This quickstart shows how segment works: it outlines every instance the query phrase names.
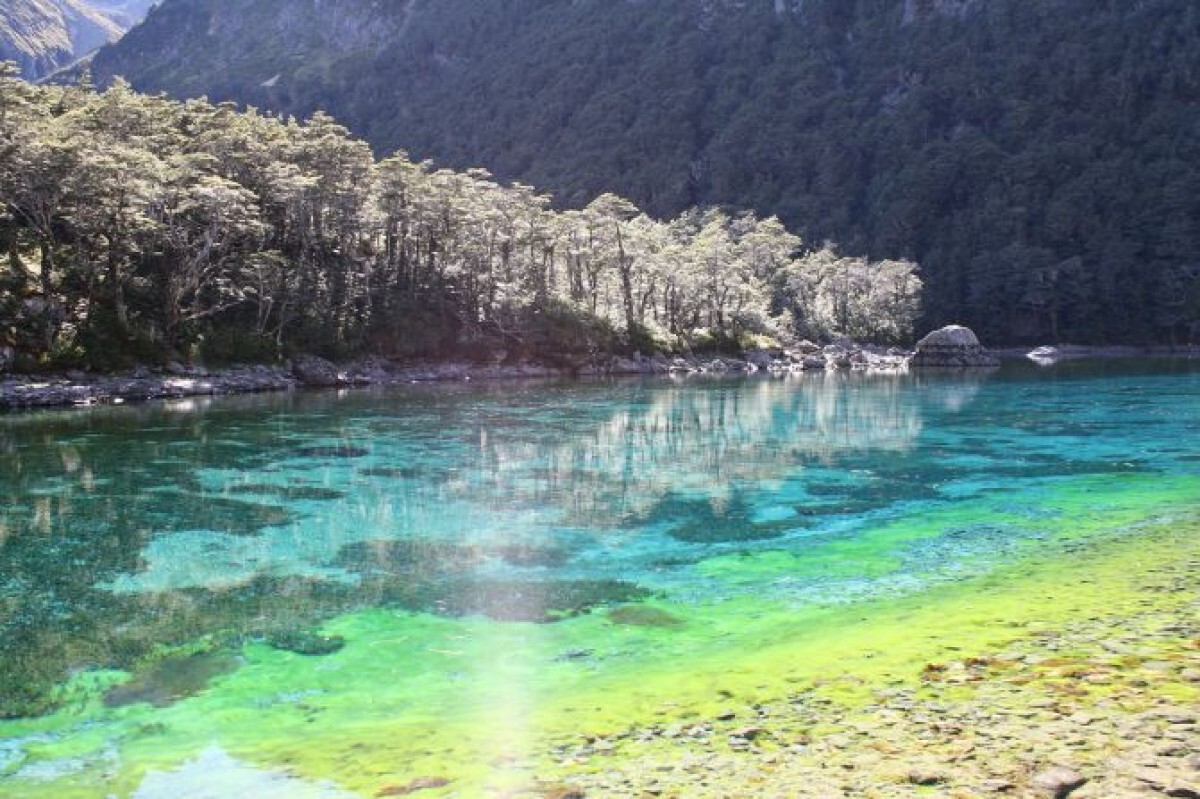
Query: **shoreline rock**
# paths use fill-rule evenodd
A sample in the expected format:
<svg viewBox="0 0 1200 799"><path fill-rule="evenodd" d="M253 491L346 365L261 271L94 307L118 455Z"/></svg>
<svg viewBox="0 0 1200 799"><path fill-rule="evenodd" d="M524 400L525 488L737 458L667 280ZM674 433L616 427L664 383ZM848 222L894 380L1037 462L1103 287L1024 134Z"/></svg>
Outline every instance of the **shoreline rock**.
<svg viewBox="0 0 1200 799"><path fill-rule="evenodd" d="M916 344L916 351L910 362L912 368L991 368L1000 366L999 359L981 345L975 333L968 328L957 325L950 325L929 333Z"/></svg>
<svg viewBox="0 0 1200 799"><path fill-rule="evenodd" d="M334 364L326 359L311 355L302 355L294 360L290 371L292 375L304 385L314 387L325 388L343 386L348 383L346 375L340 372Z"/></svg>
<svg viewBox="0 0 1200 799"><path fill-rule="evenodd" d="M1144 346L1124 345L1092 345L1056 344L1033 347L1020 347L1014 346L989 348L992 353L1003 358L1027 358L1037 363L1049 364L1064 360L1153 358L1159 357L1196 359L1200 357L1200 345L1191 344L1179 345L1148 345Z"/></svg>
<svg viewBox="0 0 1200 799"><path fill-rule="evenodd" d="M245 366L212 372L202 369L189 369L180 374L174 369L153 373L143 368L117 375L91 375L75 372L51 376L32 376L12 375L0 380L0 410L11 410L75 406L79 407L193 397L260 393L292 390L298 382L281 367Z"/></svg>

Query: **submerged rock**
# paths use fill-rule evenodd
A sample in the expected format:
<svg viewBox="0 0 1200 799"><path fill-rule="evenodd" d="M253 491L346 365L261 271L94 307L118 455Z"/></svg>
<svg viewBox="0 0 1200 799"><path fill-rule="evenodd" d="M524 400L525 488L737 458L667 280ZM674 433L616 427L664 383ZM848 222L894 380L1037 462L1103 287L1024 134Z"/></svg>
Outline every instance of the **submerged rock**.
<svg viewBox="0 0 1200 799"><path fill-rule="evenodd" d="M924 786L933 786L943 784L950 781L949 775L941 769L926 765L918 765L910 769L906 777L907 781L913 785Z"/></svg>
<svg viewBox="0 0 1200 799"><path fill-rule="evenodd" d="M950 325L930 333L917 344L916 352L910 361L910 366L918 368L957 368L994 367L999 365L999 359L984 348L980 343L974 332L964 326Z"/></svg>
<svg viewBox="0 0 1200 799"><path fill-rule="evenodd" d="M658 608L644 605L625 605L612 608L605 614L611 623L621 625L664 628L677 628L684 625L684 621L678 617L668 612Z"/></svg>
<svg viewBox="0 0 1200 799"><path fill-rule="evenodd" d="M535 581L466 580L435 587L423 596L408 597L410 608L452 616L482 616L496 620L546 623L580 615L600 605L645 600L650 592L636 584L614 580L557 580Z"/></svg>
<svg viewBox="0 0 1200 799"><path fill-rule="evenodd" d="M273 496L288 500L336 500L345 498L345 492L318 486L298 485L244 484L237 484L226 489L229 493L238 494L264 496Z"/></svg>
<svg viewBox="0 0 1200 799"><path fill-rule="evenodd" d="M210 651L186 655L178 655L165 658L152 665L148 671L135 675L131 681L112 688L104 694L104 704L112 709L143 702L159 707L165 707L203 691L214 678L234 672L240 665L240 660L229 652Z"/></svg>
<svg viewBox="0 0 1200 799"><path fill-rule="evenodd" d="M451 780L443 777L419 777L404 785L386 785L375 793L375 797L386 797L407 796L418 792L445 787L451 784Z"/></svg>
<svg viewBox="0 0 1200 799"><path fill-rule="evenodd" d="M271 633L266 636L266 643L272 648L283 651L288 651L305 656L324 656L336 653L345 647L345 638L340 635L326 636L313 631L303 630L285 630Z"/></svg>
<svg viewBox="0 0 1200 799"><path fill-rule="evenodd" d="M300 447L294 451L297 456L309 458L332 458L351 459L364 457L370 454L370 450L364 447L352 445L337 445L325 446L315 445Z"/></svg>

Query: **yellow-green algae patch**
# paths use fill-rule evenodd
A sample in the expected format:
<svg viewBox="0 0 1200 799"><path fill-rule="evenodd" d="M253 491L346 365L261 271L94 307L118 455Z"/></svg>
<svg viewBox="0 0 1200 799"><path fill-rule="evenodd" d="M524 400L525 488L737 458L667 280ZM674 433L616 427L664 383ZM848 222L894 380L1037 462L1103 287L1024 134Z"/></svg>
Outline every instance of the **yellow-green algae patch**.
<svg viewBox="0 0 1200 799"><path fill-rule="evenodd" d="M982 653L998 653L1025 640L1050 637L1072 620L1131 617L1152 607L1168 613L1195 596L1197 574L1180 575L1176 564L1200 556L1200 520L1195 479L1076 480L1053 488L1053 514L1037 519L1038 527L1059 542L1047 550L1029 548L983 576L945 582L918 592L843 604L797 604L744 593L693 604L655 603L654 610L680 622L667 625L614 624L609 610L552 625L500 624L481 619L453 620L381 609L343 616L321 630L347 639L346 649L325 657L306 657L252 643L243 648L241 669L216 678L208 691L169 707L101 708L96 699L45 719L3 724L6 738L56 732L61 738L29 744L27 754L78 770L52 782L10 778L0 794L35 798L131 795L147 771L168 771L215 743L240 761L330 781L370 797L430 776L451 781L422 795L477 796L489 788L514 788L592 765L573 764L562 753L586 738L608 739L629 729L720 717L730 708L780 700L802 690L849 707L863 706L881 687L927 685L940 666ZM993 496L988 511L955 507L867 531L821 564L834 568L842 556L855 563L902 540L920 540L957 523L1028 519L1028 508L1009 509ZM732 583L794 578L812 565L795 553L719 558L701 565L708 575ZM1171 681L1159 692L1182 702L1200 701L1197 687ZM1073 675L1048 672L1043 677L1073 690ZM118 759L102 754L116 727ZM1102 698L1106 686L1098 681L1083 691ZM1114 670L1137 668L1141 661L1115 662ZM944 690L966 692L967 684Z"/></svg>

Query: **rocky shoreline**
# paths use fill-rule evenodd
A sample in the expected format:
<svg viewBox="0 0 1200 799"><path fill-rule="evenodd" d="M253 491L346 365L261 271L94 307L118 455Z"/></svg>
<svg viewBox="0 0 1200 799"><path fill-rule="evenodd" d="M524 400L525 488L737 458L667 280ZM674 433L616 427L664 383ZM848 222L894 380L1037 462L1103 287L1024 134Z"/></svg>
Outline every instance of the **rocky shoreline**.
<svg viewBox="0 0 1200 799"><path fill-rule="evenodd" d="M1200 347L1089 347L1068 345L1038 348L982 348L968 329L952 327L931 333L912 350L861 344L846 340L820 345L804 341L794 347L750 350L737 356L606 356L572 366L531 362L482 364L460 361L407 363L376 357L340 365L312 356L302 356L282 365L246 365L214 370L175 363L159 368L140 367L124 374L98 374L75 371L49 375L0 375L0 410L102 405L155 400L286 391L301 389L464 381L713 374L783 374L807 372L846 371L890 374L925 368L992 368L1003 358L1028 358L1043 365L1066 359L1156 357L1200 358Z"/></svg>
<svg viewBox="0 0 1200 799"><path fill-rule="evenodd" d="M371 358L340 365L309 355L280 366L242 366L216 370L178 364L152 369L143 367L127 373L106 376L77 372L41 376L9 375L0 379L0 410L115 404L152 400L296 390L300 388L325 388L463 381L654 375L782 373L833 370L896 372L907 369L908 352L838 343L821 348L789 350L756 350L739 356L669 357L664 355L603 358L571 368L531 362L486 365L466 362L398 363L382 358Z"/></svg>

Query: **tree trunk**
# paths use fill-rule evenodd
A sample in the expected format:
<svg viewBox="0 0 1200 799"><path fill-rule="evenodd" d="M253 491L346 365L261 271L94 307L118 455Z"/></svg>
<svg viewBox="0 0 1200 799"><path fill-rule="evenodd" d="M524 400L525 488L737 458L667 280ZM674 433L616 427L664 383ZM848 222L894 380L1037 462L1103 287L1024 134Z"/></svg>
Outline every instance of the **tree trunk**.
<svg viewBox="0 0 1200 799"><path fill-rule="evenodd" d="M57 332L57 326L54 319L53 309L54 305L54 278L55 260L54 243L53 239L47 238L40 241L40 281L44 304L42 314L42 323L43 345L46 352L52 351Z"/></svg>
<svg viewBox="0 0 1200 799"><path fill-rule="evenodd" d="M621 282L622 296L626 320L626 326L627 334L632 336L637 326L635 314L632 284L632 264L626 255L619 223L616 228L618 251L618 263Z"/></svg>

